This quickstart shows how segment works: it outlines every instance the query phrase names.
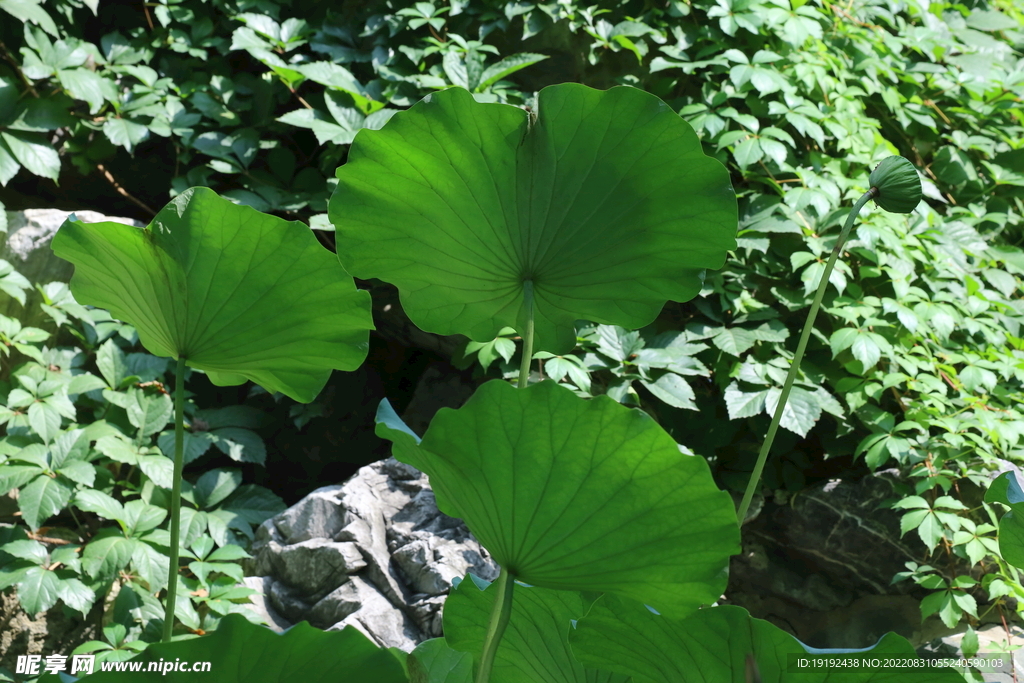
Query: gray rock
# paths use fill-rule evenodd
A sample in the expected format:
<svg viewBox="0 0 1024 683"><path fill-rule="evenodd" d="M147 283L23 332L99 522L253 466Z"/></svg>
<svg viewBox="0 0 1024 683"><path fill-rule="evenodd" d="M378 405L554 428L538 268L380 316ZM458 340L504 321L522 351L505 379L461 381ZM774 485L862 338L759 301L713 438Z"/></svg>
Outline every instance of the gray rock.
<svg viewBox="0 0 1024 683"><path fill-rule="evenodd" d="M884 501L897 499L898 470L883 470L858 480L832 480L803 490L791 499L781 494L766 502L758 515L743 524L743 552L732 558L725 604L741 605L757 618L768 620L811 646L823 648L855 648L871 646L884 634L892 630L917 645L944 634L943 626L936 615L922 622L918 600L909 594L917 587L911 580L891 584L892 578L910 561L919 561L927 552L916 534L900 534L900 511L885 508ZM970 566L959 566L958 571L968 575Z"/></svg>
<svg viewBox="0 0 1024 683"><path fill-rule="evenodd" d="M343 510L339 508L337 496L344 487L337 485L317 489L298 503L274 518L274 525L280 533L286 544L292 544L316 538L332 538L344 525Z"/></svg>
<svg viewBox="0 0 1024 683"><path fill-rule="evenodd" d="M50 248L52 238L71 212L54 209L30 209L23 211L6 212L7 222L7 235L0 249L0 259L7 261L32 284L46 284L53 281L68 282L74 270L72 264L57 257ZM0 301L0 314L18 319L25 326L53 329L53 321L39 309L40 294L33 290L29 290L24 308L15 298L4 296ZM116 222L143 228L144 223L123 217L109 217L91 210L74 211L78 220L88 223L103 222Z"/></svg>
<svg viewBox="0 0 1024 683"><path fill-rule="evenodd" d="M245 577L242 584L246 587L256 590L256 594L251 596L252 608L273 631L282 632L293 625L281 617L269 602L267 597L271 589L272 578L268 576Z"/></svg>
<svg viewBox="0 0 1024 683"><path fill-rule="evenodd" d="M321 487L292 507L264 523L257 531L250 558L246 563L247 585L261 592L253 601L255 610L276 627L305 620L318 627L334 631L351 624L380 645L410 651L421 641L442 635L441 608L454 578L472 572L487 580L497 579L499 568L462 523L439 512L425 474L390 457L362 468L345 485Z"/></svg>

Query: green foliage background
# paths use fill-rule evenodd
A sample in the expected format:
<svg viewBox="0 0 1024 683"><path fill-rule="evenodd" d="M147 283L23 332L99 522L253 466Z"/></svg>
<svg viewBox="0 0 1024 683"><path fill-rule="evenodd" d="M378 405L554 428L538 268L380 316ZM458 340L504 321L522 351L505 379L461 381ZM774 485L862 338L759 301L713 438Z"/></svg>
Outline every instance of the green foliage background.
<svg viewBox="0 0 1024 683"><path fill-rule="evenodd" d="M769 423L818 276L851 202L866 190L867 173L882 157L900 153L921 169L926 199L910 217L868 211L835 272L789 407L765 479L767 488L798 491L824 460L899 468L913 481L901 503L904 531L916 533L933 554L932 563L910 567L906 576L932 592L924 609L952 624L984 603L1001 610L1005 597L1024 597L1020 575L993 554L995 515L976 493L1002 461L1024 461L1022 301L1024 185L1024 12L1014 2L719 0L577 3L475 2L160 2L143 5L92 1L0 0L0 185L35 175L74 184L77 174L118 167L127 154L174 160L169 196L202 184L239 203L331 230L325 215L337 168L359 129L381 127L394 112L451 83L468 87L480 99L531 107L542 86L572 80L603 89L620 83L648 90L669 102L700 134L706 151L728 165L740 202L739 248L691 304L667 307L659 324L637 334L606 326L582 327L575 353L545 360L545 372L588 395L605 394L651 411L679 442L711 460L723 486L741 488ZM490 372L514 373L513 342L470 345ZM125 192L141 194L148 179L120 177ZM0 288L18 291L15 275L0 269ZM968 576L949 568L958 557L972 568Z"/></svg>

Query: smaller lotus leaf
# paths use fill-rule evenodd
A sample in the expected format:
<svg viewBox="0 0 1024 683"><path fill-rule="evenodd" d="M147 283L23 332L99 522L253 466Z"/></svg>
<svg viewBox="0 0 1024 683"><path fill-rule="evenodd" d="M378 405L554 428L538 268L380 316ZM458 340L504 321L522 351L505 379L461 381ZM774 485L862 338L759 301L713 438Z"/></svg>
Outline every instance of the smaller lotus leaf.
<svg viewBox="0 0 1024 683"><path fill-rule="evenodd" d="M175 642L151 644L131 661L142 663L142 671L126 677L123 672L97 670L81 680L86 683L122 683L128 678L134 683L209 683L214 680L218 683L279 683L284 681L311 683L409 683L402 664L393 652L379 647L355 627L348 626L338 631L325 632L301 621L280 635L265 626L252 623L240 614L227 614L214 633L199 638ZM178 663L210 662L209 670L174 671L170 667ZM39 683L62 683L79 680L63 674L43 674Z"/></svg>
<svg viewBox="0 0 1024 683"><path fill-rule="evenodd" d="M78 301L107 309L116 317L135 326L146 349L154 355L174 358L185 357L188 366L206 371L214 385L237 385L249 380L305 403L313 400L326 383L332 369L353 370L363 362L368 351L368 331L373 329L369 293L356 289L353 280L329 251L321 246L309 228L298 222L289 222L225 200L209 188L190 188L170 201L144 230L112 222L86 224L69 217L51 243L56 255L76 265L70 286Z"/></svg>
<svg viewBox="0 0 1024 683"><path fill-rule="evenodd" d="M355 277L380 279L397 285L404 309L419 328L441 334L463 334L478 342L491 342L505 326L524 331L531 313L535 321L535 350L564 354L575 346L574 323L578 318L636 329L653 321L667 300L688 301L701 290L704 270L720 268L736 244L737 202L726 167L704 154L697 134L677 113L654 95L627 86L601 91L566 82L540 91L536 122L523 110L506 104L481 104L466 89L452 88L432 94L376 131L364 129L356 136L329 205L329 218L335 224L338 257Z"/></svg>
<svg viewBox="0 0 1024 683"><path fill-rule="evenodd" d="M587 666L603 668L632 676L634 683L676 683L680 681L713 681L717 683L747 683L747 656L752 654L762 683L963 683L963 677L951 669L878 667L871 670L853 670L842 667L797 670L795 659L861 653L870 657L907 659L916 657L916 652L907 640L890 631L870 648L820 650L809 647L769 622L753 618L742 608L728 605L705 608L683 619L671 619L653 613L642 604L608 595L598 599L569 635L573 654Z"/></svg>
<svg viewBox="0 0 1024 683"><path fill-rule="evenodd" d="M675 441L644 412L626 407L605 396L588 401L549 380L521 390L499 380L486 383L458 410L443 408L435 416L420 443L386 406L378 411L377 434L394 442L394 457L428 474L440 510L453 517L461 518L499 564L524 583L544 588L618 593L645 602L666 613L681 615L718 599L724 590L729 557L740 550L735 508L730 496L716 487L705 459L681 453Z"/></svg>

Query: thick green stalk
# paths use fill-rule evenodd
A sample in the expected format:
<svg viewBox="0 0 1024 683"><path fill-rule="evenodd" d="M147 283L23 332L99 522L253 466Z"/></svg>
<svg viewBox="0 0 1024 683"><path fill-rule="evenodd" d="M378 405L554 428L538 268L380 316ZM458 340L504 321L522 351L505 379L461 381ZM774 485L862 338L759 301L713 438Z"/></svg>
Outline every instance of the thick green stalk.
<svg viewBox="0 0 1024 683"><path fill-rule="evenodd" d="M180 515L181 501L181 485L183 465L183 414L185 357L178 357L175 375L174 407L175 415L175 451L172 490L170 506L171 521L170 536L170 560L162 642L170 642L172 634L174 619L179 556Z"/></svg>
<svg viewBox="0 0 1024 683"><path fill-rule="evenodd" d="M518 388L522 389L528 385L529 369L533 351L534 321L533 294L533 285L532 280L524 280L524 297L527 310L527 323L525 332L522 335L523 343L523 355L521 361L518 384Z"/></svg>
<svg viewBox="0 0 1024 683"><path fill-rule="evenodd" d="M485 639L483 652L476 678L476 683L488 683L493 664L496 651L511 616L513 591L515 582L513 578L503 566L493 588L496 593L495 600Z"/></svg>
<svg viewBox="0 0 1024 683"><path fill-rule="evenodd" d="M484 643L484 647L475 683L488 683L496 651L509 621L511 615L514 580L505 567L501 567L499 577L493 586L495 593L495 600ZM533 351L534 322L533 287L532 280L525 280L524 285L524 296L527 312L526 330L521 334L523 341L523 353L519 373L518 388L522 389L528 386L529 369Z"/></svg>
<svg viewBox="0 0 1024 683"><path fill-rule="evenodd" d="M833 248L829 259L821 276L815 297L809 311L798 346L781 393L776 409L737 514L739 524L742 525L757 487L772 444L778 428L806 347L810 334L833 268L851 229L855 219L864 205L877 194L877 189L873 187L854 204L840 235Z"/></svg>

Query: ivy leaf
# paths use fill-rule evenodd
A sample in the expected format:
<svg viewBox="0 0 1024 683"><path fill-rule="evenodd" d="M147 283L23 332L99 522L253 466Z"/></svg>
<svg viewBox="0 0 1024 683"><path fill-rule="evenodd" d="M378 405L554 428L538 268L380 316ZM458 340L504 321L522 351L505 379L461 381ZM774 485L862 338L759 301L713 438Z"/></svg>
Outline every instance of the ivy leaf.
<svg viewBox="0 0 1024 683"><path fill-rule="evenodd" d="M133 545L130 560L134 572L138 574L140 578L148 583L151 591L158 591L166 587L169 567L169 557L145 542L136 541ZM186 527L182 524L182 535L184 538Z"/></svg>
<svg viewBox="0 0 1024 683"><path fill-rule="evenodd" d="M235 427L226 427L210 431L210 435L215 439L214 445L233 460L240 462L263 464L266 458L266 449L262 439L254 431Z"/></svg>
<svg viewBox="0 0 1024 683"><path fill-rule="evenodd" d="M598 350L605 355L619 362L625 362L629 357L640 349L644 344L638 331L628 330L618 326L608 325L600 325L597 331Z"/></svg>
<svg viewBox="0 0 1024 683"><path fill-rule="evenodd" d="M122 504L107 494L96 490L86 489L78 492L75 497L74 505L84 511L93 512L106 519L119 521L126 523L127 518Z"/></svg>
<svg viewBox="0 0 1024 683"><path fill-rule="evenodd" d="M48 442L59 432L61 424L61 415L58 410L46 402L39 401L35 401L28 407L28 420L32 428L39 436L43 438L44 442Z"/></svg>
<svg viewBox="0 0 1024 683"><path fill-rule="evenodd" d="M758 339L757 335L753 331L739 327L722 327L712 339L713 344L723 351L733 356L739 357L744 352L753 346Z"/></svg>
<svg viewBox="0 0 1024 683"><path fill-rule="evenodd" d="M115 146L123 146L127 151L131 152L134 146L149 138L149 129L144 125L122 118L108 118L103 125L103 132Z"/></svg>
<svg viewBox="0 0 1024 683"><path fill-rule="evenodd" d="M531 65L547 59L547 55L528 53L518 53L503 58L494 64L486 68L480 76L480 82L477 88L478 91L484 91L498 81L518 71Z"/></svg>
<svg viewBox="0 0 1024 683"><path fill-rule="evenodd" d="M148 436L162 430L172 418L173 410L173 403L169 395L165 394L148 395L143 390L133 387L128 393L127 412L128 418L132 425L139 429L141 435Z"/></svg>
<svg viewBox="0 0 1024 683"><path fill-rule="evenodd" d="M18 584L18 600L21 606L27 614L33 616L38 613L47 611L56 604L61 592L61 582L55 572L39 567L33 567L26 571L23 579Z"/></svg>
<svg viewBox="0 0 1024 683"><path fill-rule="evenodd" d="M45 476L39 477L20 489L18 503L24 520L34 532L45 521L65 508L70 500L74 489L72 482L61 475L55 477Z"/></svg>
<svg viewBox="0 0 1024 683"><path fill-rule="evenodd" d="M990 392L995 388L998 378L995 373L980 367L972 365L967 367L959 373L959 378L963 383L968 392L973 392L979 387L983 387Z"/></svg>
<svg viewBox="0 0 1024 683"><path fill-rule="evenodd" d="M222 509L238 515L253 525L258 525L280 512L286 508L282 499L265 488L252 485L245 485L238 487L232 497L223 504Z"/></svg>
<svg viewBox="0 0 1024 683"><path fill-rule="evenodd" d="M46 144L45 139L41 134L27 133L15 131L4 132L0 131L0 138L6 145L5 151L9 151L14 160L36 175L57 181L60 170L60 159L57 152L50 145Z"/></svg>
<svg viewBox="0 0 1024 683"><path fill-rule="evenodd" d="M164 455L158 450L152 449L149 449L138 456L138 467L145 475L151 479L156 486L165 489L171 489L173 481L173 461Z"/></svg>
<svg viewBox="0 0 1024 683"><path fill-rule="evenodd" d="M0 495L8 493L11 489L22 487L41 473L41 468L36 466L17 465L13 465L7 462L0 469Z"/></svg>
<svg viewBox="0 0 1024 683"><path fill-rule="evenodd" d="M55 38L59 36L57 27L50 16L41 6L39 0L3 0L0 4L0 9L10 14L22 22L35 24Z"/></svg>
<svg viewBox="0 0 1024 683"><path fill-rule="evenodd" d="M816 395L802 388L793 386L780 421L780 426L804 438L820 417L822 410L821 405ZM781 394L781 388L773 387L768 390L765 400L766 414L774 416Z"/></svg>
<svg viewBox="0 0 1024 683"><path fill-rule="evenodd" d="M90 106L90 114L97 114L105 102L117 100L117 93L112 80L107 79L86 68L76 68L72 69L62 69L57 72L58 79L63 87L76 99L86 101Z"/></svg>
<svg viewBox="0 0 1024 683"><path fill-rule="evenodd" d="M188 464L206 453L216 440L215 436L208 432L201 432L193 433L186 430L183 434L183 463ZM173 458L175 450L175 435L173 431L164 431L158 437L158 448L169 458Z"/></svg>
<svg viewBox="0 0 1024 683"><path fill-rule="evenodd" d="M57 577L60 579L57 588L57 595L67 606L85 615L89 610L97 598L94 591L81 582L79 579L70 577L66 578Z"/></svg>
<svg viewBox="0 0 1024 683"><path fill-rule="evenodd" d="M171 201L144 230L117 223L81 223L72 217L63 224L51 243L55 254L76 264L71 286L77 300L109 310L116 318L133 324L147 350L160 357L185 358L188 366L204 370L216 386L231 386L250 380L301 402L311 402L326 383L332 368L354 370L366 358L368 330L372 327L368 292L357 290L351 278L303 223L286 221L225 200L207 188L190 188Z"/></svg>
<svg viewBox="0 0 1024 683"><path fill-rule="evenodd" d="M6 186L9 181L17 174L21 167L10 147L1 135L0 137L0 186Z"/></svg>
<svg viewBox="0 0 1024 683"><path fill-rule="evenodd" d="M855 337L851 345L851 351L855 358L861 362L866 371L875 366L881 358L881 349L878 342L879 336L873 333L868 333L861 331Z"/></svg>
<svg viewBox="0 0 1024 683"><path fill-rule="evenodd" d="M180 526L180 544L182 548L188 548L208 529L208 515L204 512L195 510L188 507L182 507L181 511Z"/></svg>
<svg viewBox="0 0 1024 683"><path fill-rule="evenodd" d="M693 410L698 410L696 405L694 392L684 378L674 373L669 372L664 374L653 382L641 380L641 384L647 388L653 395L669 405L678 408Z"/></svg>
<svg viewBox="0 0 1024 683"><path fill-rule="evenodd" d="M362 131L352 145L347 162L337 170L338 185L328 205L340 260L355 277L380 279L397 284L407 314L420 329L441 334L461 333L480 343L494 339L503 326L525 331L527 281L532 287L536 350L566 356L576 345L574 322L579 319L637 329L653 321L667 300L687 301L701 290L701 270L721 267L728 250L735 248L736 204L725 166L705 155L693 129L658 98L635 88L616 87L602 92L572 82L543 88L538 97L537 124L530 126L528 113L510 105L477 103L467 90L448 87L395 116L379 131Z"/></svg>
<svg viewBox="0 0 1024 683"><path fill-rule="evenodd" d="M756 392L744 392L740 390L738 382L733 382L725 389L724 396L730 420L753 417L764 411L768 394L768 389Z"/></svg>
<svg viewBox="0 0 1024 683"><path fill-rule="evenodd" d="M101 345L97 351L96 361L97 367L110 389L118 389L121 382L127 374L125 356L123 352L111 338Z"/></svg>
<svg viewBox="0 0 1024 683"><path fill-rule="evenodd" d="M133 540L126 538L118 532L93 539L85 547L82 554L82 567L89 576L98 579L108 579L116 576L119 571L127 566L130 561L137 542Z"/></svg>

